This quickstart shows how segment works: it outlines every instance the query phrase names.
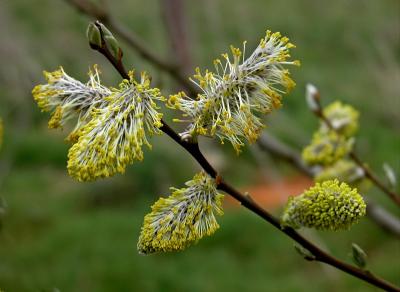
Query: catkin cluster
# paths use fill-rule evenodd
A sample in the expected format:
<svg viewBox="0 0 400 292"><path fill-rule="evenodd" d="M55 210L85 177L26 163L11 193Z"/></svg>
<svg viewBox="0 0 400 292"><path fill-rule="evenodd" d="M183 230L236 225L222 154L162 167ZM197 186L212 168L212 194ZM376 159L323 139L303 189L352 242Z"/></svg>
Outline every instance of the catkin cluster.
<svg viewBox="0 0 400 292"><path fill-rule="evenodd" d="M150 86L150 77L143 73L139 81L135 79L133 72L129 72L129 79L122 81L118 88L110 88L101 84L99 71L96 66L89 72L89 79L85 84L71 77L61 68L53 72L44 72L47 84L37 85L32 92L34 98L41 110L52 113L48 124L50 128L63 128L69 120L76 119L75 126L66 139L72 143L68 156L68 171L71 176L80 181L90 181L124 172L127 166L137 160L143 160L143 145L151 147L148 137L154 134L161 134L163 125L162 116L157 102L165 101L159 89ZM192 100L183 91L170 96L165 106L183 111L183 119L178 120L187 123L187 129L180 136L194 138L187 141L196 141L198 135L217 137L222 141L228 140L239 154L246 141L252 143L258 139L264 126L263 115L267 114L281 106L283 96L295 86L286 65L299 65L299 61L291 61L289 50L295 46L279 33L267 31L266 35L252 53L246 57L245 42L242 50L231 47L232 56L223 53L222 58L214 61L215 72L197 70L192 81L200 88L200 94ZM181 250L207 235L213 234L219 227L215 215L222 215L222 195L217 192L217 182L206 173L201 172L188 181L185 188L175 189L169 197L159 199L152 207L152 211L145 216L137 247L140 253L146 254L155 252ZM102 46L97 26L91 25L88 31L92 45ZM103 28L106 37L112 34Z"/></svg>
<svg viewBox="0 0 400 292"><path fill-rule="evenodd" d="M352 185L358 185L362 182L365 175L363 170L347 157L352 150L355 139L355 135L358 129L358 123L359 113L352 107L337 101L323 109L323 115L327 121L321 120L319 129L314 134L310 144L303 149L302 156L303 160L308 164L312 166L316 166L317 173L314 178L317 182L321 182L325 180L331 180L336 178ZM328 121L330 126L326 125Z"/></svg>
<svg viewBox="0 0 400 292"><path fill-rule="evenodd" d="M150 77L142 72L140 81L136 81L133 71L129 72L129 80L123 80L118 88L108 88L100 84L99 72L96 66L89 73L89 79L88 83L83 83L67 75L61 67L58 71L44 73L48 83L43 85L37 85L32 92L35 100L42 111L48 111L52 113L49 123L49 128L61 128L69 119L76 118L76 125L67 138L72 144L68 154L68 170L70 175L80 181L88 181L111 176L117 173L123 173L127 165L143 158L142 145L151 147L146 135L160 134L162 114L158 112L158 108L155 102L164 100L159 90L150 86Z"/></svg>
<svg viewBox="0 0 400 292"><path fill-rule="evenodd" d="M320 128L314 134L310 144L303 149L302 158L310 165L330 166L347 155L352 149L354 142L354 136L358 128L358 119L359 113L349 105L344 105L340 102L334 102L328 106L322 111L332 128L328 127L325 121L321 121Z"/></svg>

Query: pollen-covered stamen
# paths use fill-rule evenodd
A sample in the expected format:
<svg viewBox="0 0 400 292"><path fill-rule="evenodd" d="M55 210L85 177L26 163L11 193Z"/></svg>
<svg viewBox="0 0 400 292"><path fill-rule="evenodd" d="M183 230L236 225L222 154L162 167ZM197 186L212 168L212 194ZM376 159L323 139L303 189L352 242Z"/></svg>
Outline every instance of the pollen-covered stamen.
<svg viewBox="0 0 400 292"><path fill-rule="evenodd" d="M192 180L186 183L187 187L180 189L172 188L173 192L172 195L166 198L160 198L152 207L152 212L146 215L138 243L138 249L140 253L146 254L156 252L178 251L183 249L205 236L213 234L219 227L214 214L222 215L222 200L223 196L217 192L215 180L202 171L195 176Z"/></svg>
<svg viewBox="0 0 400 292"><path fill-rule="evenodd" d="M291 90L295 84L289 76L288 70L284 69L283 65L297 65L298 61L288 61L290 48L294 47L286 37L281 37L279 33L272 34L268 31L266 37L262 39L259 45L250 57L246 58L240 49L231 47L232 59L226 54L221 55L223 60L217 59L214 63L216 74L207 70L203 73L197 67L193 82L203 91L195 100L191 100L183 93L171 96L168 105L184 112L185 119L190 121L187 131L194 135L201 135L218 136L222 141L226 139L230 141L238 153L244 144L244 140L253 142L257 140L264 126L259 114L265 114L270 112L274 109L280 107L283 94Z"/></svg>
<svg viewBox="0 0 400 292"><path fill-rule="evenodd" d="M81 128L78 141L72 146L69 152L68 170L71 176L81 181L87 181L99 178L111 176L118 172L123 173L127 165L133 163L134 160L142 161L143 157L142 145L146 145L151 147L146 135L160 134L160 132L162 114L157 111L158 108L153 100L164 100L157 88L150 88L150 81L147 75L143 73L140 84L134 80L133 72L129 72L130 80L124 80L120 85L119 90L115 90L110 96L106 97L107 105L102 108L97 108L93 110L93 116L90 122L89 122Z"/></svg>
<svg viewBox="0 0 400 292"><path fill-rule="evenodd" d="M101 85L97 65L93 69L89 71L89 81L85 84L73 78L66 74L62 67L54 72L43 72L46 78L48 83L43 85L37 85L32 91L35 100L42 111L52 111L52 116L49 122L49 128L55 128L62 127L69 118L78 115L78 122L74 132L78 130L81 125L87 122L92 108L100 108L105 104L104 97L111 95L111 90Z"/></svg>

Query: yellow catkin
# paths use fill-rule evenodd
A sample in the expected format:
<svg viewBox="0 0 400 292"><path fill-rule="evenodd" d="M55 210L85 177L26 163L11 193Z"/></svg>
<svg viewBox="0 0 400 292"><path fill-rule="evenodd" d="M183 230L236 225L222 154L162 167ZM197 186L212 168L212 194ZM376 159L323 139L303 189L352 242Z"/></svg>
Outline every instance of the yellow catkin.
<svg viewBox="0 0 400 292"><path fill-rule="evenodd" d="M143 225L137 246L140 253L145 254L160 252L178 251L184 249L203 237L213 234L219 227L214 215L222 215L222 200L223 196L217 192L215 180L209 177L206 173L202 172L195 175L193 179L186 183L187 187L180 189L173 189L171 196L164 198L160 198L152 207L152 211L145 216Z"/></svg>
<svg viewBox="0 0 400 292"><path fill-rule="evenodd" d="M348 138L354 136L358 129L358 124L359 112L349 105L342 104L340 101L336 101L324 108L324 114L331 124L339 134L344 136ZM320 132L328 132L329 130L325 123L321 122Z"/></svg>
<svg viewBox="0 0 400 292"><path fill-rule="evenodd" d="M282 103L282 95L288 92L295 86L295 82L291 79L289 71L283 67L287 65L299 65L299 62L289 60L290 56L289 50L294 47L289 41L287 37L283 37L278 33L267 32L266 36L261 40L259 45L251 55L245 58L244 54L245 48L245 42L243 46L243 52L238 48L231 46L232 58L227 54L222 54L222 62L220 59L214 60L215 72L207 70L203 72L197 67L193 81L202 91L194 101L182 93L170 96L167 105L172 108L182 111L185 117L182 121L189 122L190 126L186 133L193 136L200 135L220 137L221 141L228 140L239 154L245 142L254 143L259 137L262 130L265 126L261 118L262 114L268 114L273 110L280 107Z"/></svg>
<svg viewBox="0 0 400 292"><path fill-rule="evenodd" d="M346 183L341 183L337 180L329 180L322 183L318 183L299 196L290 198L283 213L281 223L283 227L288 226L295 228L305 227L314 228L320 230L343 230L348 229L366 214L366 205L361 195L354 189L350 188Z"/></svg>
<svg viewBox="0 0 400 292"><path fill-rule="evenodd" d="M303 160L310 165L331 165L348 154L351 150L353 145L352 141L347 139L333 131L325 133L316 132L314 135L310 145L309 145L303 149L302 156Z"/></svg>
<svg viewBox="0 0 400 292"><path fill-rule="evenodd" d="M77 118L77 122L74 131L77 132L82 125L86 124L91 117L91 113L94 108L100 108L106 105L105 97L111 95L111 90L101 85L100 81L99 72L96 65L89 72L89 79L87 83L83 83L69 76L61 66L58 70L51 72L43 72L48 84L39 84L33 88L32 93L34 99L39 107L42 111L51 113L51 117L48 124L49 128L62 128L66 121L72 118Z"/></svg>
<svg viewBox="0 0 400 292"><path fill-rule="evenodd" d="M351 160L341 159L334 164L330 166L324 168L315 176L314 180L317 182L322 182L327 180L331 180L336 178L341 181L354 185L354 184L359 182L365 178L365 174L363 170Z"/></svg>
<svg viewBox="0 0 400 292"><path fill-rule="evenodd" d="M112 176L118 173L124 173L126 166L134 162L143 160L143 145L151 146L147 139L147 135L161 134L160 130L162 114L158 112L158 108L154 100L164 100L157 88L151 88L149 76L143 74L140 82L135 81L132 71L130 74L130 80L125 80L120 84L120 88L114 91L111 96L107 97L108 104L102 108L93 110L92 119L70 138L76 140L75 144L70 148L68 155L68 170L70 175L80 181L88 181Z"/></svg>

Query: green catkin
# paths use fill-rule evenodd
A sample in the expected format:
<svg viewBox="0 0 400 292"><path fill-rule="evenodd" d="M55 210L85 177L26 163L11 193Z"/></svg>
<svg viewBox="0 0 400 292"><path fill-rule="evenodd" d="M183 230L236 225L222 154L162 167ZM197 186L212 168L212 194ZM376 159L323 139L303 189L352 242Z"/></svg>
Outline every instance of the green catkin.
<svg viewBox="0 0 400 292"><path fill-rule="evenodd" d="M353 142L352 140L348 140L340 135L333 131L328 131L330 132L324 133L316 132L310 144L304 148L302 153L302 157L305 162L310 165L331 165L333 164L346 155L352 150Z"/></svg>
<svg viewBox="0 0 400 292"><path fill-rule="evenodd" d="M330 123L337 132L344 137L349 138L355 135L359 127L358 122L359 116L359 112L349 105L342 104L340 101L335 101L329 105L323 110L324 116L328 119ZM326 124L322 121L319 132L324 133L330 131Z"/></svg>
<svg viewBox="0 0 400 292"><path fill-rule="evenodd" d="M314 228L318 230L343 230L348 229L366 214L366 205L362 197L357 191L357 189L352 189L345 183L341 183L337 180L330 180L322 183L318 183L299 196L290 198L283 212L281 223L283 227L288 226L295 228L305 227Z"/></svg>

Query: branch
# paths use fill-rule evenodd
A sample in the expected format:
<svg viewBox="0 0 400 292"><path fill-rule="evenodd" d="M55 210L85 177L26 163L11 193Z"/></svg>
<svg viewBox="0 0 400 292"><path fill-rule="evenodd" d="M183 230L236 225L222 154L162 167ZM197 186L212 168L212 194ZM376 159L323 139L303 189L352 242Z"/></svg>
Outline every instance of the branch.
<svg viewBox="0 0 400 292"><path fill-rule="evenodd" d="M304 163L297 151L294 150L276 138L269 134L264 133L260 138L257 143L260 149L286 161L301 172L312 178L314 177L315 171L310 167ZM367 200L367 216L371 218L374 222L390 233L400 238L400 220L386 210L370 200Z"/></svg>
<svg viewBox="0 0 400 292"><path fill-rule="evenodd" d="M87 0L64 0L69 3L82 13L87 15L94 19L100 20L115 32L122 39L130 46L141 56L148 61L153 64L161 70L169 74L174 80L180 84L187 90L189 95L196 96L198 92L198 90L194 84L181 72L178 65L170 62L163 59L140 39L140 37L136 35L122 24L116 20L105 10Z"/></svg>
<svg viewBox="0 0 400 292"><path fill-rule="evenodd" d="M265 210L250 197L242 194L227 183L223 179L211 165L201 152L197 143L193 143L182 139L168 124L163 121L160 129L188 152L210 176L214 178L218 184L218 189L227 193L240 202L245 207L262 218L269 223L308 250L314 255L315 260L332 266L382 289L389 291L395 291L400 292L400 288L374 275L370 272L348 264L339 260L325 252L305 238L292 228L281 228L280 221ZM127 77L127 73L123 66L119 66L120 60L110 60L109 56L113 58L107 47L102 45L101 47L93 47L108 59L123 78ZM101 27L98 26L102 37ZM102 43L106 42L102 38Z"/></svg>

